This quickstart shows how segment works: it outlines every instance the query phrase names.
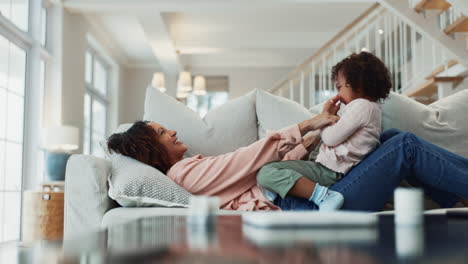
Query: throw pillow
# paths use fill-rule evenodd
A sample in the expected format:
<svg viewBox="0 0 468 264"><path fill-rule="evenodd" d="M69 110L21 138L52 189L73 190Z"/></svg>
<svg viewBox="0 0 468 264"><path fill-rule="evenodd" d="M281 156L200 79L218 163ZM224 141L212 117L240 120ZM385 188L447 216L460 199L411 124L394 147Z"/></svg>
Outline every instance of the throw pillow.
<svg viewBox="0 0 468 264"><path fill-rule="evenodd" d="M234 151L241 147L247 146L257 140L257 122L255 108L255 90L241 97L231 100L225 104L209 111L203 119L196 113L183 104L171 97L150 86L147 90L144 111L144 120L147 120L158 123L167 128L177 131L178 138L187 145L188 149L186 153L187 157L199 154L206 156L212 156Z"/></svg>
<svg viewBox="0 0 468 264"><path fill-rule="evenodd" d="M277 130L308 119L315 116L303 106L296 102L270 93L262 90L257 90L256 95L256 110L258 122L258 134L259 138L265 138L267 130Z"/></svg>
<svg viewBox="0 0 468 264"><path fill-rule="evenodd" d="M123 206L128 207L158 206L159 207L187 207L189 203L189 199L191 194L171 180L164 174L152 167L126 156L114 153L111 157L112 166L111 173L108 178L109 188L109 196Z"/></svg>

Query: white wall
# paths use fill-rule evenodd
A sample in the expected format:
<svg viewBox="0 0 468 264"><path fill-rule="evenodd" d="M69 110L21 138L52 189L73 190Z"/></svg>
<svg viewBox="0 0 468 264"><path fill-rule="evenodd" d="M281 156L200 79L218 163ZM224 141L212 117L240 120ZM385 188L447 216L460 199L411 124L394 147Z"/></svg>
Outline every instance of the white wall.
<svg viewBox="0 0 468 264"><path fill-rule="evenodd" d="M230 99L238 97L256 88L261 89L268 90L272 89L274 84L286 75L290 68L282 68L189 68L193 75L199 75L228 76L229 80L229 95ZM155 68L126 68L124 72L125 78L122 91L121 114L121 122L126 123L130 123L143 118L144 102L146 88L150 83L154 72L159 70ZM170 95L176 94L174 85L169 85L166 79L167 90Z"/></svg>
<svg viewBox="0 0 468 264"><path fill-rule="evenodd" d="M124 73L125 79L123 85L124 87L121 94L122 96L120 112L121 113L121 117L120 121L123 123L132 123L143 118L143 108L146 89L151 82L153 74L157 71L157 69L141 68L125 68Z"/></svg>
<svg viewBox="0 0 468 264"><path fill-rule="evenodd" d="M83 143L82 139L84 122L83 117L83 108L85 88L85 53L90 41L95 43L93 45L110 65L113 77L109 80L111 89L109 96L111 100L109 120L108 121L108 127L112 129L120 122L119 111L121 84L121 68L118 63L119 56L109 43L111 41L107 37L93 27L86 18L79 14L70 13L66 10L61 10L62 13L61 18L62 22L61 31L56 33L55 45L59 47L57 55L53 52L54 60L58 60L55 65L55 68L49 69L54 71L52 76L55 80L56 84L46 90L45 101L53 104L47 106L48 110L45 117L46 125L54 125L61 124L74 126L80 128L80 149L76 152L81 152ZM53 79L47 81L53 83ZM59 99L56 98L59 93ZM61 114L53 114L58 112Z"/></svg>
<svg viewBox="0 0 468 264"><path fill-rule="evenodd" d="M246 68L191 68L192 74L211 75L226 75L229 79L229 98L232 99L243 95L256 88L264 90L269 90L273 88L276 83L286 75L291 68L289 67L260 68Z"/></svg>

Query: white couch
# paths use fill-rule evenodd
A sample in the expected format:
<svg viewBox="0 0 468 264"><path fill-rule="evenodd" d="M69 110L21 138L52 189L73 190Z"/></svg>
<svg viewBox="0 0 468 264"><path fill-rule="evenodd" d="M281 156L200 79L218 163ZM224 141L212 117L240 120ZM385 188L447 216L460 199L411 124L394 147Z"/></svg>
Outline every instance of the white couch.
<svg viewBox="0 0 468 264"><path fill-rule="evenodd" d="M321 104L309 110L292 101L278 97L259 90L255 90L244 96L231 101L207 114L206 119L200 119L197 115L167 96L149 87L146 96L144 119L161 123L167 127L178 131L178 137L189 146L189 155L200 153L208 156L224 153L249 144L263 137L266 129L278 129L310 117L320 111ZM64 231L65 239L80 233L143 217L163 215L176 215L185 214L188 210L184 208L163 208L159 207L129 208L119 207L117 203L109 198L107 179L111 172L111 161L87 155L72 155L67 165L65 185L65 224ZM383 129L396 128L406 131L410 131L438 145L468 158L468 123L465 115L468 111L468 89L427 106L423 105L403 96L393 93L383 106ZM221 214L237 214L241 212L220 211Z"/></svg>

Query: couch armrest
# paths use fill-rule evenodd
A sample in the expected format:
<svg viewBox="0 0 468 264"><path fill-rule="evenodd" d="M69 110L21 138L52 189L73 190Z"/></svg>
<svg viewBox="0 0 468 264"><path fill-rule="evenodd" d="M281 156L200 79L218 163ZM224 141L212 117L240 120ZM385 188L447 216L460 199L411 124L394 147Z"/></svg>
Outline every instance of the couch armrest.
<svg viewBox="0 0 468 264"><path fill-rule="evenodd" d="M112 208L116 207L116 203L108 197L108 189L107 178L111 171L111 163L107 160L88 155L72 155L67 163L65 183L64 220L64 239L68 239L78 234L89 231L95 230L100 228L102 219L105 213Z"/></svg>

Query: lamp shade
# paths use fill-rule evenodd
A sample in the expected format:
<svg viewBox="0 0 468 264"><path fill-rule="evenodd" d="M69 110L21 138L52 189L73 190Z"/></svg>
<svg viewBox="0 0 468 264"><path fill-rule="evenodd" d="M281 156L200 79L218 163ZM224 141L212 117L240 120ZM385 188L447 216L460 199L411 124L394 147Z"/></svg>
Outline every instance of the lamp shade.
<svg viewBox="0 0 468 264"><path fill-rule="evenodd" d="M152 86L157 89L158 89L162 92L166 92L165 81L165 77L163 73L161 72L158 72L154 73L152 81Z"/></svg>
<svg viewBox="0 0 468 264"><path fill-rule="evenodd" d="M182 71L184 72L180 72L178 82L178 89L179 87L181 91L182 90L186 92L190 92L192 89L192 80L190 72L186 71Z"/></svg>
<svg viewBox="0 0 468 264"><path fill-rule="evenodd" d="M196 95L204 95L207 93L206 88L206 82L204 77L202 76L196 76L194 80L194 88L193 93Z"/></svg>
<svg viewBox="0 0 468 264"><path fill-rule="evenodd" d="M78 149L79 141L79 132L78 128L70 126L58 126L54 127L49 127L44 130L44 134L43 147L50 151L69 151Z"/></svg>
<svg viewBox="0 0 468 264"><path fill-rule="evenodd" d="M185 90L183 87L184 86L179 85L180 81L180 80L178 81L176 97L179 98L183 99L184 98L188 97L188 96L190 92Z"/></svg>

